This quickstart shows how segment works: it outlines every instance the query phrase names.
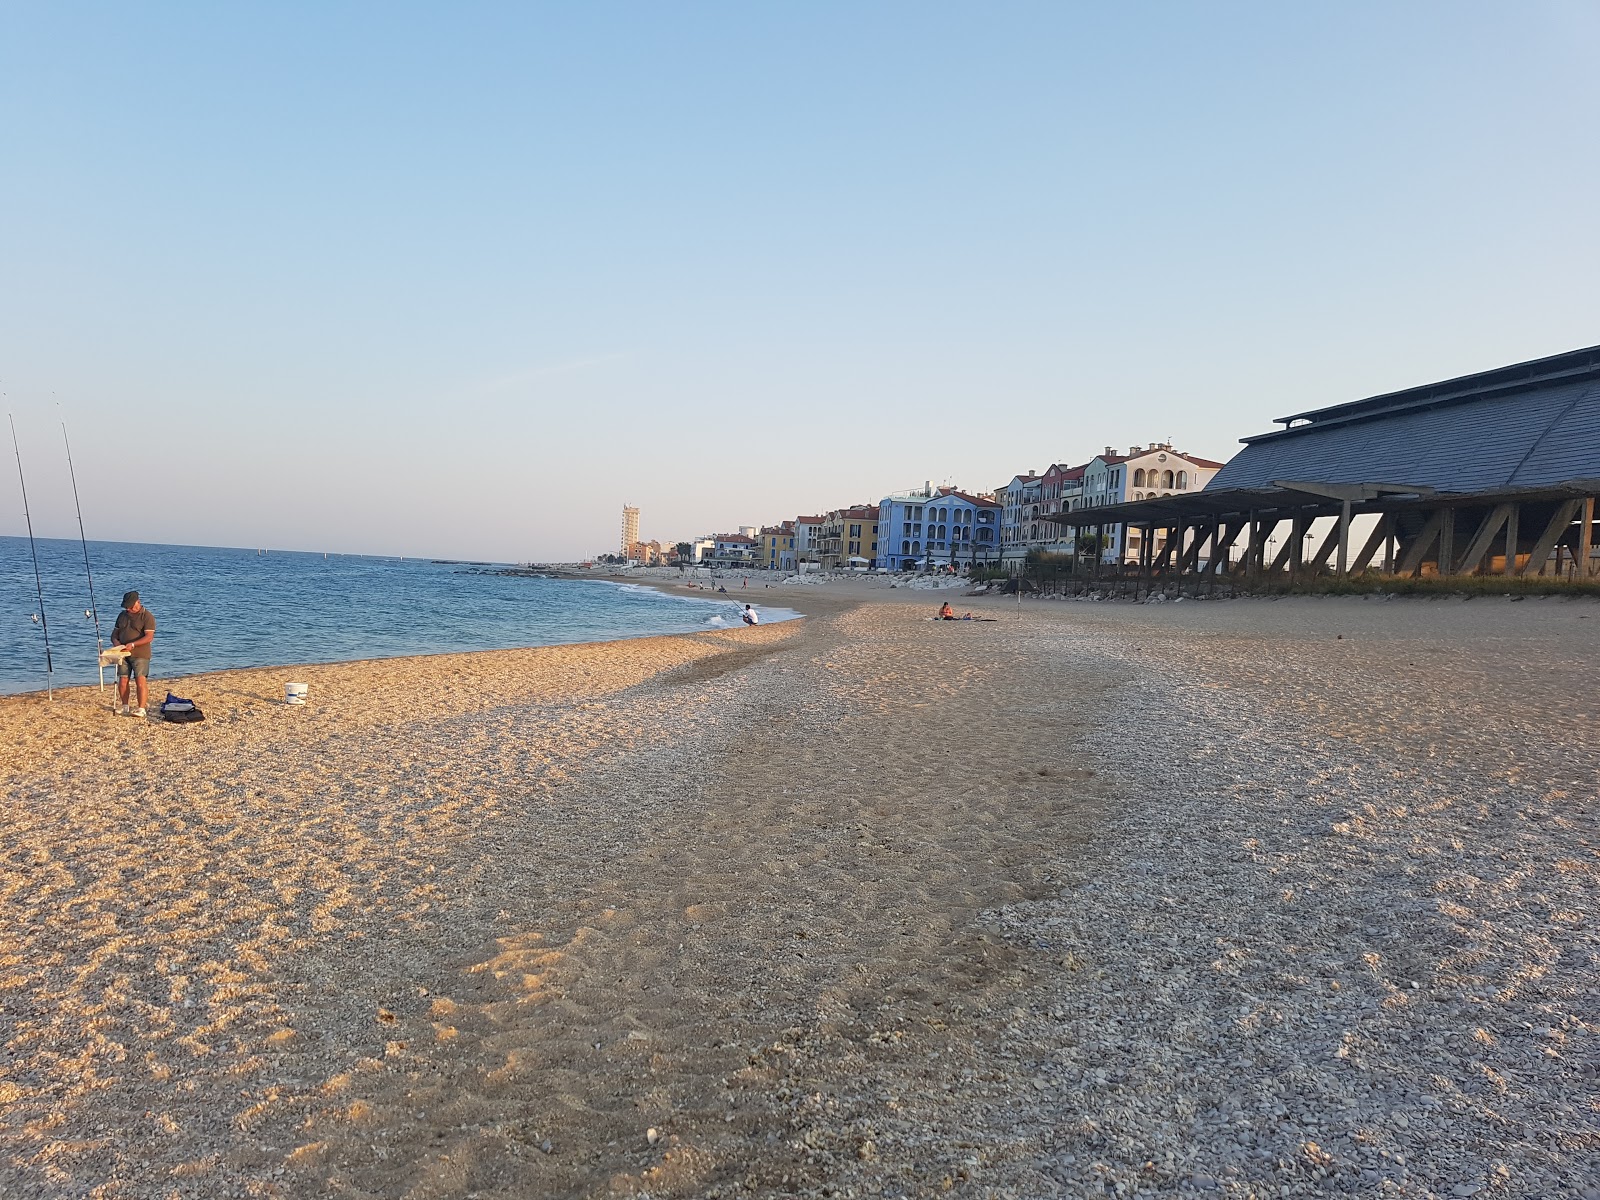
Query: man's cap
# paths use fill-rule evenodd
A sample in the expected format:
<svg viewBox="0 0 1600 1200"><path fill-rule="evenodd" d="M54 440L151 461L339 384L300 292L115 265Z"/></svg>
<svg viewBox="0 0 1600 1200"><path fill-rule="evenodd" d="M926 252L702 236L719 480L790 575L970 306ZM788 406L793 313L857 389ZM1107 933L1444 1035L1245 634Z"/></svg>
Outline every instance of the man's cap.
<svg viewBox="0 0 1600 1200"><path fill-rule="evenodd" d="M127 609L139 601L140 597L138 591L129 591L124 594L122 601L122 605L123 609Z"/></svg>

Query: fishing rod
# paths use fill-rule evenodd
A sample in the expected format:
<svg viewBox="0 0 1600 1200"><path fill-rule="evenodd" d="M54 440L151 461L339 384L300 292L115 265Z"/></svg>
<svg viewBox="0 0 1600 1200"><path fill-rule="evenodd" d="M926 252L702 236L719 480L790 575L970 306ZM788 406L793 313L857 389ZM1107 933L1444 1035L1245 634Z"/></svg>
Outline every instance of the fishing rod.
<svg viewBox="0 0 1600 1200"><path fill-rule="evenodd" d="M40 611L39 619L43 629L46 657L47 699L53 701L53 691L52 682L53 666L48 633L48 625L42 590L42 582L27 497L18 441L15 429L14 416L8 413L16 457L33 564Z"/></svg>
<svg viewBox="0 0 1600 1200"><path fill-rule="evenodd" d="M75 479L75 471L64 417L61 421L64 442L77 515L91 606L90 614L94 622L96 632L97 652L103 652L104 646L95 593L81 505ZM100 688L102 695L105 689L104 674L104 663L99 665L100 679Z"/></svg>

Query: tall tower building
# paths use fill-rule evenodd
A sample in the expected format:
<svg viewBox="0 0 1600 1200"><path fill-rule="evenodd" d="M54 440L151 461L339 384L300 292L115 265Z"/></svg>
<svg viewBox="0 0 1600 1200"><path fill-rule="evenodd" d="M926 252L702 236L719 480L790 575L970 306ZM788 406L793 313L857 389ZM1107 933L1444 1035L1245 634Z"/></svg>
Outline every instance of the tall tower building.
<svg viewBox="0 0 1600 1200"><path fill-rule="evenodd" d="M621 539L621 556L626 559L631 556L633 548L639 541L639 507L625 505L623 509Z"/></svg>

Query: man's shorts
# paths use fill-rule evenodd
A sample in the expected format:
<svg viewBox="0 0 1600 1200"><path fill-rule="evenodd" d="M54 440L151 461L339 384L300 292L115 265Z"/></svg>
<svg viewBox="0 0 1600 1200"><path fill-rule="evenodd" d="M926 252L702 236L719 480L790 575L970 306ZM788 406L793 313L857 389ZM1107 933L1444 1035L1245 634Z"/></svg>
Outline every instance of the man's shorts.
<svg viewBox="0 0 1600 1200"><path fill-rule="evenodd" d="M122 658L118 663L117 670L119 677L130 676L145 678L149 676L150 659L146 657L130 657Z"/></svg>

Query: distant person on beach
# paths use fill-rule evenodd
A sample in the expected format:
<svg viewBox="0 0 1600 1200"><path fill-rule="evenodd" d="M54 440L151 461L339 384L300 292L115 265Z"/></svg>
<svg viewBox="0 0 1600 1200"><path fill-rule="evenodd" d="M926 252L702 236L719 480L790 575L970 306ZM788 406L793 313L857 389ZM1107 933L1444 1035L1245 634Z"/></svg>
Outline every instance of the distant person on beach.
<svg viewBox="0 0 1600 1200"><path fill-rule="evenodd" d="M939 618L943 620L955 620L956 618L952 607L947 601L943 603L939 612Z"/></svg>
<svg viewBox="0 0 1600 1200"><path fill-rule="evenodd" d="M123 598L122 609L115 622L112 637L113 644L127 649L129 653L118 661L118 705L116 710L119 715L145 716L148 699L148 678L153 638L157 629L154 615L141 605L138 591L128 591ZM137 708L129 709L130 678L136 683Z"/></svg>
<svg viewBox="0 0 1600 1200"><path fill-rule="evenodd" d="M742 614L742 618L745 624L751 626L759 625L759 619L758 615L752 606L747 603Z"/></svg>

